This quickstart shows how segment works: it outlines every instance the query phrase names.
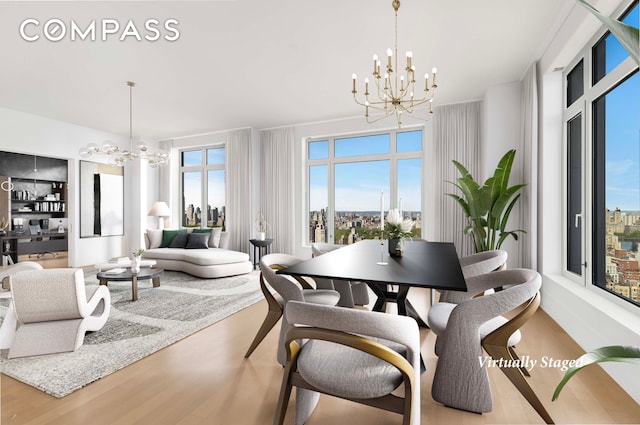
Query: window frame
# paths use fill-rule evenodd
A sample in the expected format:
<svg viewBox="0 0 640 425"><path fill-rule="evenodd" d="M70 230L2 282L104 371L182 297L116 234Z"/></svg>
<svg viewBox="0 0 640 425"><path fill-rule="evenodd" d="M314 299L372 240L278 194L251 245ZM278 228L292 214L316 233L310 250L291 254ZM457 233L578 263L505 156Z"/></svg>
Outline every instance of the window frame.
<svg viewBox="0 0 640 425"><path fill-rule="evenodd" d="M577 284L625 308L637 313L637 305L598 286L593 282L595 245L593 205L595 201L594 188L595 159L594 154L594 102L614 89L621 83L638 71L638 67L632 59L628 57L593 85L593 47L610 32L606 27L602 26L587 42L576 56L563 70L562 97L562 138L563 142L562 199L562 236L563 252L562 275ZM570 271L567 264L568 248L567 228L568 198L567 184L568 180L568 122L578 114L582 114L582 212L582 245L581 249L583 266L581 277ZM576 99L571 105L567 106L567 76L580 61L583 61L583 82L584 88L582 96ZM632 0L622 3L611 16L622 17L637 4L638 0Z"/></svg>
<svg viewBox="0 0 640 425"><path fill-rule="evenodd" d="M187 227L183 221L186 205L184 205L184 180L183 176L185 172L200 172L201 182L201 201L204 215L206 215L206 207L208 204L208 175L209 171L214 171L223 170L226 183L226 172L227 154L226 143L222 142L204 146L192 147L186 147L178 150L179 166L180 205L180 228ZM207 164L207 150L216 148L224 148L224 162L220 164ZM182 162L183 152L194 152L201 151L201 165L191 166L183 166ZM207 225L207 220L201 220L200 228L209 228ZM224 207L226 215L226 189L225 191ZM226 216L222 226L224 228L226 224Z"/></svg>
<svg viewBox="0 0 640 425"><path fill-rule="evenodd" d="M385 212L392 208L398 208L397 202L398 198L398 174L397 165L399 160L410 159L421 159L421 174L420 179L421 191L420 214L424 220L425 190L424 185L426 172L425 149L425 138L426 128L422 125L393 129L337 134L329 136L313 137L308 137L304 139L305 177L305 200L303 225L305 230L303 234L303 246L310 246L312 242L309 237L310 205L310 166L328 166L328 202L326 214L327 218L327 232L331 232L327 236L327 243L335 243L335 165L358 162L389 160L390 164L390 191L389 195L390 205L385 205ZM390 134L390 140L389 153L352 156L335 157L334 142L338 139L372 136L382 134ZM409 152L397 152L397 134L421 130L421 150ZM320 159L309 159L309 144L321 141L328 141L328 157ZM421 234L424 235L424 224L421 229Z"/></svg>

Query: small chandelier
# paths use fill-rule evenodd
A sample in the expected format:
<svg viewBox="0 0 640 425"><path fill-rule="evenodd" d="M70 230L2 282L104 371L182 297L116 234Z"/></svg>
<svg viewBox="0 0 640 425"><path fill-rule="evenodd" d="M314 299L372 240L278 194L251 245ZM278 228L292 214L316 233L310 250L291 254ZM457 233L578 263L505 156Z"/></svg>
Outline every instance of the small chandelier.
<svg viewBox="0 0 640 425"><path fill-rule="evenodd" d="M94 143L90 143L85 147L81 149L79 153L82 158L87 158L93 155L105 155L110 157L110 162L119 166L123 166L126 161L139 158L146 159L152 168L167 165L169 160L169 154L163 151L151 153L145 144L139 144L134 151L132 124L132 90L135 86L135 82L128 81L129 93L130 100L129 129L130 146L128 150L122 149L116 144L109 142L105 142L101 147Z"/></svg>
<svg viewBox="0 0 640 425"><path fill-rule="evenodd" d="M402 113L414 114L414 109L428 102L429 108L427 117L423 118L413 115L409 116L426 122L433 113L432 102L435 94L437 69L433 67L431 83L429 85L429 74L424 74L424 94L416 98L415 87L415 68L412 64L413 52L406 52L406 61L405 74L401 75L398 65L398 27L397 20L400 0L392 0L392 6L395 12L395 52L387 48L387 61L385 73L381 74L381 63L377 55L373 55L373 75L377 93L369 94L369 79L365 77L365 84L364 101L358 100L356 86L356 74L352 74L352 92L356 103L365 107L365 116L368 123L374 123L395 114L399 129L402 125ZM369 110L382 112L382 116L374 119L370 119ZM395 64L393 60L395 55Z"/></svg>

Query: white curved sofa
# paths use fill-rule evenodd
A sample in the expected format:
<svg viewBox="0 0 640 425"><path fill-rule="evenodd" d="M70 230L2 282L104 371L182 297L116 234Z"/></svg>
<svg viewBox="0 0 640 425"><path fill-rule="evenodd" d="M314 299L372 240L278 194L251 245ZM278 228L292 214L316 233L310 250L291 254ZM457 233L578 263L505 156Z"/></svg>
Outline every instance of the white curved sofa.
<svg viewBox="0 0 640 425"><path fill-rule="evenodd" d="M167 270L181 271L202 278L217 278L250 273L253 267L248 254L228 249L229 241L229 234L225 232L212 233L208 248L192 249L169 247L159 247L157 231L161 235L162 230L147 230L145 237L146 249L142 255L143 259L155 260L157 267Z"/></svg>

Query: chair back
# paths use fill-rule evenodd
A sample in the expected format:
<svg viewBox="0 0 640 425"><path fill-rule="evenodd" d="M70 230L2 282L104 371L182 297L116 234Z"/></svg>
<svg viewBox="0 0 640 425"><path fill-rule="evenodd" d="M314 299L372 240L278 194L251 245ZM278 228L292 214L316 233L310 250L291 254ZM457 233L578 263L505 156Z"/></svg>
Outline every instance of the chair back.
<svg viewBox="0 0 640 425"><path fill-rule="evenodd" d="M22 271L10 276L10 282L12 294L12 301L14 305L17 321L21 323L27 323L74 319L83 317L80 307L81 303L86 303L86 298L84 280L84 272L80 269L63 268L59 269L49 269Z"/></svg>
<svg viewBox="0 0 640 425"><path fill-rule="evenodd" d="M278 292L283 299L285 303L289 301L304 301L304 297L301 288L296 281L287 275L277 274L276 271L298 263L304 260L300 258L286 254L276 253L263 256L260 260L261 278L266 280L267 283Z"/></svg>
<svg viewBox="0 0 640 425"><path fill-rule="evenodd" d="M479 413L491 411L493 403L486 367L477 360L483 357L483 342L480 337L480 327L488 321L511 311L524 304L531 307L517 316L513 323L509 325L492 338L501 338L510 331L505 341L505 350L508 338L536 309L536 296L541 286L541 277L535 270L521 269L512 269L489 273L467 279L467 283L470 293L479 293L493 288L508 286L506 289L487 295L461 302L452 311L443 335L438 336L439 357L432 388L432 395L434 399L448 406Z"/></svg>

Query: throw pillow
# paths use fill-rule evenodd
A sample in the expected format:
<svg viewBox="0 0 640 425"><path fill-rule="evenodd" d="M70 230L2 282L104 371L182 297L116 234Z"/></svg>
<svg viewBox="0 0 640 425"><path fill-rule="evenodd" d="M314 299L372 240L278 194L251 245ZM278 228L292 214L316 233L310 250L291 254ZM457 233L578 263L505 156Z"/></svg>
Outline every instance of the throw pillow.
<svg viewBox="0 0 640 425"><path fill-rule="evenodd" d="M162 237L162 241L160 246L161 248L168 247L175 236L180 233L186 233L186 229L180 229L178 230L163 230Z"/></svg>
<svg viewBox="0 0 640 425"><path fill-rule="evenodd" d="M188 239L186 244L184 248L187 249L208 249L208 244L209 236L208 232L194 232L188 234Z"/></svg>
<svg viewBox="0 0 640 425"><path fill-rule="evenodd" d="M162 229L147 229L147 234L149 242L148 250L149 249L158 248L160 247L162 243L163 231Z"/></svg>
<svg viewBox="0 0 640 425"><path fill-rule="evenodd" d="M216 227L212 229L211 237L209 241L209 246L211 247L218 248L220 243L221 235L222 231L222 227Z"/></svg>
<svg viewBox="0 0 640 425"><path fill-rule="evenodd" d="M169 245L169 248L185 248L186 244L187 244L189 235L185 232L186 233L180 233L176 234L174 238L172 240Z"/></svg>

